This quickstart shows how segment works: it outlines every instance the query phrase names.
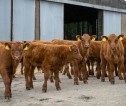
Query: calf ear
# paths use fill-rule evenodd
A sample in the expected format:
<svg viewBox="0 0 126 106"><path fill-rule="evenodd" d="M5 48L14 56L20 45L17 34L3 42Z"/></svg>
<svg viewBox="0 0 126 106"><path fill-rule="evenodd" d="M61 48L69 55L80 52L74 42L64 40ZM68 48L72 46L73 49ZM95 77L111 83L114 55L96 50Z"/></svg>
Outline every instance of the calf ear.
<svg viewBox="0 0 126 106"><path fill-rule="evenodd" d="M122 34L117 37L117 39L121 41L123 40L124 35Z"/></svg>
<svg viewBox="0 0 126 106"><path fill-rule="evenodd" d="M6 50L10 50L11 48L11 44L9 43L5 43L5 48Z"/></svg>
<svg viewBox="0 0 126 106"><path fill-rule="evenodd" d="M98 37L96 35L92 35L91 37L91 41L96 41L94 40Z"/></svg>
<svg viewBox="0 0 126 106"><path fill-rule="evenodd" d="M29 43L25 43L23 46L23 50L26 51L29 49Z"/></svg>
<svg viewBox="0 0 126 106"><path fill-rule="evenodd" d="M21 42L26 43L28 41L23 41Z"/></svg>
<svg viewBox="0 0 126 106"><path fill-rule="evenodd" d="M108 37L106 36L101 36L101 41L105 41L104 42L108 40Z"/></svg>
<svg viewBox="0 0 126 106"><path fill-rule="evenodd" d="M81 41L81 36L80 35L76 35L76 37L77 41Z"/></svg>
<svg viewBox="0 0 126 106"><path fill-rule="evenodd" d="M71 51L78 52L76 51L77 47L75 44L74 44L70 46L70 51Z"/></svg>
<svg viewBox="0 0 126 106"><path fill-rule="evenodd" d="M2 45L2 42L0 42L0 45Z"/></svg>

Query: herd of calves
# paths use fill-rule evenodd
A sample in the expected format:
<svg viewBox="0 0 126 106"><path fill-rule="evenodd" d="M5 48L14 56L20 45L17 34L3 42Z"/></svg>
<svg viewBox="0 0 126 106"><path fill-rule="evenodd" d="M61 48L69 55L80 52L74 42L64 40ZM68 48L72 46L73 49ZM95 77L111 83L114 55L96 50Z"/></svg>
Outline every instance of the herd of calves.
<svg viewBox="0 0 126 106"><path fill-rule="evenodd" d="M55 39L49 42L48 41L44 41L36 40L29 42L28 41L22 42L11 42L1 41L0 46L0 73L2 77L5 87L5 98L8 98L12 97L11 90L11 85L13 77L16 71L16 69L18 65L21 61L23 62L25 81L26 89L29 90L31 89L29 88L33 88L33 82L32 80L34 75L34 71L35 67L37 67L41 68L44 72L44 82L42 87L42 91L45 92L47 91L47 82L50 77L51 81L55 80L55 85L57 90L61 90L60 84L59 71L62 70L63 66L69 67L68 66L69 62L73 70L74 80L74 84L78 86L78 79L84 81L82 82L87 83L88 76L93 74L94 73L92 69L87 70L86 64L90 65L90 63L94 63L95 60L96 64L96 69L97 71L96 76L99 80L100 76L103 83L105 81L106 71L107 70L109 80L111 84L115 83L114 75L114 71L117 67L119 71L117 71L119 79L122 80L124 79L126 81L126 69L125 63L126 57L126 38L123 34L118 36L114 34L112 34L108 36L101 36L101 41L95 41L96 37L95 35L90 36L87 34L83 34L82 36L78 35L76 36L77 40L78 41L67 40L63 40ZM66 68L67 75L70 77L68 69Z"/></svg>

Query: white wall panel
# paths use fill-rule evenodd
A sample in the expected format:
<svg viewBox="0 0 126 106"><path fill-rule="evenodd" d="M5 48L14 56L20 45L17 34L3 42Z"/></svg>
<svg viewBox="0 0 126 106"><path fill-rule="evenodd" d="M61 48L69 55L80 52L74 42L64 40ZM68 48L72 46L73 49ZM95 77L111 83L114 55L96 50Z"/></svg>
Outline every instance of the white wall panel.
<svg viewBox="0 0 126 106"><path fill-rule="evenodd" d="M107 11L103 11L103 17L104 15L103 24L103 34L105 35L109 35L113 33L117 35L121 34L121 13Z"/></svg>
<svg viewBox="0 0 126 106"><path fill-rule="evenodd" d="M10 28L11 24L10 26L11 23L10 22L11 18L10 20L11 14L11 0L0 0L0 40L3 40L10 41Z"/></svg>
<svg viewBox="0 0 126 106"><path fill-rule="evenodd" d="M41 10L40 14L41 12L40 19L40 28L41 32L40 39L43 40L51 40L56 38L59 39L63 39L64 25L63 16L64 18L64 5L59 3L51 2L41 1L41 7L40 12Z"/></svg>
<svg viewBox="0 0 126 106"><path fill-rule="evenodd" d="M35 30L35 0L14 0L14 11L13 15L14 13L13 24L13 40L16 41L20 41L25 40L29 41L34 40L35 36L34 37L35 33L34 34Z"/></svg>

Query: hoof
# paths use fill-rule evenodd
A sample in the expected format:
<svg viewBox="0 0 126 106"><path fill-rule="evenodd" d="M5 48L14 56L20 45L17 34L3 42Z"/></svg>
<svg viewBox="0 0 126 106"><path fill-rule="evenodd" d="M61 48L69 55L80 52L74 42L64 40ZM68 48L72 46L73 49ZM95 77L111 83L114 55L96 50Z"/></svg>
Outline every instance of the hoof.
<svg viewBox="0 0 126 106"><path fill-rule="evenodd" d="M35 87L32 86L29 88L33 89Z"/></svg>
<svg viewBox="0 0 126 106"><path fill-rule="evenodd" d="M97 76L97 79L100 79L100 76Z"/></svg>
<svg viewBox="0 0 126 106"><path fill-rule="evenodd" d="M47 91L48 90L44 88L43 87L42 92L46 93Z"/></svg>
<svg viewBox="0 0 126 106"><path fill-rule="evenodd" d="M105 82L105 79L101 79L101 82Z"/></svg>
<svg viewBox="0 0 126 106"><path fill-rule="evenodd" d="M10 95L9 96L5 96L5 99L11 100L9 99L13 96Z"/></svg>
<svg viewBox="0 0 126 106"><path fill-rule="evenodd" d="M26 87L26 90L30 90L30 87Z"/></svg>
<svg viewBox="0 0 126 106"><path fill-rule="evenodd" d="M111 84L114 85L115 83L115 81L111 81Z"/></svg>
<svg viewBox="0 0 126 106"><path fill-rule="evenodd" d="M72 79L72 76L67 77L70 79Z"/></svg>
<svg viewBox="0 0 126 106"><path fill-rule="evenodd" d="M61 87L56 87L57 91L61 90Z"/></svg>
<svg viewBox="0 0 126 106"><path fill-rule="evenodd" d="M74 85L78 85L78 81L74 81Z"/></svg>
<svg viewBox="0 0 126 106"><path fill-rule="evenodd" d="M83 84L88 84L88 82L86 81L82 81L85 83Z"/></svg>
<svg viewBox="0 0 126 106"><path fill-rule="evenodd" d="M119 77L119 80L123 80L123 77Z"/></svg>

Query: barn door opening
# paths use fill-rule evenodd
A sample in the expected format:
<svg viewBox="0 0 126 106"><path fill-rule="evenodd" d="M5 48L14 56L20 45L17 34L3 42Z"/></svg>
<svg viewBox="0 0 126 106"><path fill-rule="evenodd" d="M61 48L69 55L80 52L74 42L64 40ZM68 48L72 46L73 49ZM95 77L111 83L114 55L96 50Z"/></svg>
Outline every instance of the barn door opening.
<svg viewBox="0 0 126 106"><path fill-rule="evenodd" d="M74 40L77 38L74 36L79 35L81 35L85 33L87 33L91 35L98 35L98 11L97 9L89 8L81 6L78 6L66 4L64 6L64 39L70 39Z"/></svg>

